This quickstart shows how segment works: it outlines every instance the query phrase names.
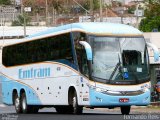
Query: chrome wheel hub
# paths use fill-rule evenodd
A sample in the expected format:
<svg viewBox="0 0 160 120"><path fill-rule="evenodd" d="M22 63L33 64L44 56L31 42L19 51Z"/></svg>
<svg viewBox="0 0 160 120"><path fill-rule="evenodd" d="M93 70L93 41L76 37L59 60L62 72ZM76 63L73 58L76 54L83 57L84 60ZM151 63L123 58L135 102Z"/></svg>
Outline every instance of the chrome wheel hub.
<svg viewBox="0 0 160 120"><path fill-rule="evenodd" d="M73 97L73 106L75 109L76 105L76 97Z"/></svg>
<svg viewBox="0 0 160 120"><path fill-rule="evenodd" d="M15 106L18 111L20 105L20 101L18 97L15 99Z"/></svg>
<svg viewBox="0 0 160 120"><path fill-rule="evenodd" d="M26 108L26 100L24 99L23 98L22 105L23 110L27 109Z"/></svg>

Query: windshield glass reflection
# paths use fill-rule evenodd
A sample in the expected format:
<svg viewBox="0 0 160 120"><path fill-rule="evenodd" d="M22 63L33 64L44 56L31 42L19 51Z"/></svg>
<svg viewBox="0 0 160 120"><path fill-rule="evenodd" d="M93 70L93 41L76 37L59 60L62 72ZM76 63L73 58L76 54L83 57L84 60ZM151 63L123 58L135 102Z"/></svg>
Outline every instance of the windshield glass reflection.
<svg viewBox="0 0 160 120"><path fill-rule="evenodd" d="M148 66L148 55L146 47L144 38L140 37L118 37L101 37L97 36L92 37L92 35L89 39L89 42L92 47L93 52L93 56L92 73L93 78L97 78L102 82L106 82L106 80L116 81L125 80L133 80L138 81L142 79L146 79L149 75Z"/></svg>

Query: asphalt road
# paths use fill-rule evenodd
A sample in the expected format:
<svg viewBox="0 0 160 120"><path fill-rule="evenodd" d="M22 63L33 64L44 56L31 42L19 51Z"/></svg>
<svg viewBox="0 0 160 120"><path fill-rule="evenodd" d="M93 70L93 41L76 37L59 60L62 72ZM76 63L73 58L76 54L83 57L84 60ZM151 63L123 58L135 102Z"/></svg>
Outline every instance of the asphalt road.
<svg viewBox="0 0 160 120"><path fill-rule="evenodd" d="M14 110L11 110L14 108L12 107L13 108L8 109L10 108L5 109L3 108L4 109L2 114L0 115L0 119L5 120L14 120L12 119L17 120L110 120L119 119L123 119L123 116L118 114L119 113L114 114L114 115L111 113L103 113L102 111L102 113L98 111L99 112L93 111L87 111L86 109L82 115L60 114L57 114L54 109L50 108L51 109L46 109L40 110L38 114L18 114L20 115L15 114ZM10 119L7 119L8 118Z"/></svg>
<svg viewBox="0 0 160 120"><path fill-rule="evenodd" d="M123 116L119 111L107 110L107 112L102 110L93 110L85 109L83 114L81 115L62 114L57 114L54 108L50 108L42 109L36 114L16 114L13 106L9 106L5 107L0 107L0 120L160 120L160 114L151 114L147 113L143 114L131 112L131 114L127 116Z"/></svg>

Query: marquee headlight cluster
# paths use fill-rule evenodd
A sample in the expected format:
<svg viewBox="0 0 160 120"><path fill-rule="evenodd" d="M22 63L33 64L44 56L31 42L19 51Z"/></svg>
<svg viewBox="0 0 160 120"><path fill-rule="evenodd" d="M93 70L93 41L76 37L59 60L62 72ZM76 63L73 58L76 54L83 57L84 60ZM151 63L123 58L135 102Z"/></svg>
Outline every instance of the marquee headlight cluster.
<svg viewBox="0 0 160 120"><path fill-rule="evenodd" d="M148 91L151 87L151 84L150 83L146 84L148 83L144 84L141 86L141 90L144 92Z"/></svg>

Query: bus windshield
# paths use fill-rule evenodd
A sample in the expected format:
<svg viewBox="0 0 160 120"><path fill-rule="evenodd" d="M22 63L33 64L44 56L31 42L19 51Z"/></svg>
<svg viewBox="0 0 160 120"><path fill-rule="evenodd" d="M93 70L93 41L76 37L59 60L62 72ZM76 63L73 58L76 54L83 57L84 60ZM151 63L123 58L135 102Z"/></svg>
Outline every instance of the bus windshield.
<svg viewBox="0 0 160 120"><path fill-rule="evenodd" d="M135 83L141 83L149 80L149 66L148 55L146 46L145 41L143 37L110 37L94 36L90 36L89 38L89 42L92 48L93 52L93 63L91 68L92 70L92 78L96 81L103 82L108 83L106 82L114 83L118 83L128 82L130 85L130 82Z"/></svg>

